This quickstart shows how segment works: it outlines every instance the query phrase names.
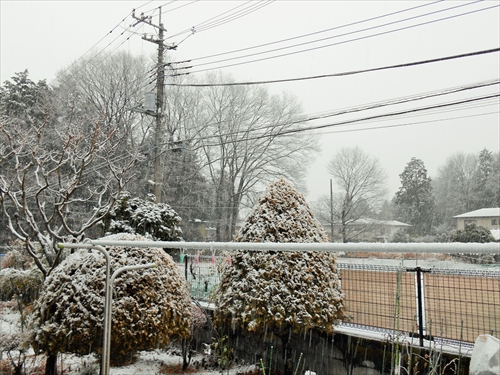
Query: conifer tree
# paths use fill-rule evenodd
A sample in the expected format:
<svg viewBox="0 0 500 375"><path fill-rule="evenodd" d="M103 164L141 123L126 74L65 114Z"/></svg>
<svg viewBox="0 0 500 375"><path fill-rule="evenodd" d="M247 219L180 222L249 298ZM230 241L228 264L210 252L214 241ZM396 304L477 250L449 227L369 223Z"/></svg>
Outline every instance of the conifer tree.
<svg viewBox="0 0 500 375"><path fill-rule="evenodd" d="M432 226L434 215L434 201L432 191L431 178L427 175L427 171L422 160L413 157L400 175L401 182L401 186L395 195L393 201L396 207L397 214L397 218L402 221L412 225L410 232L414 234L423 235L429 234Z"/></svg>
<svg viewBox="0 0 500 375"><path fill-rule="evenodd" d="M217 296L218 314L216 318L221 323L234 325L245 331L260 333L272 332L281 339L284 349L285 374L289 374L293 368L291 350L288 344L290 335L306 330L315 329L328 333L332 332L333 326L344 317L343 298L336 267L336 258L333 253L288 251L237 251L231 254L231 262L222 269L220 288ZM303 196L299 193L285 179L281 179L271 185L247 218L245 223L234 239L238 242L251 242L308 243L328 241L325 231L314 217Z"/></svg>

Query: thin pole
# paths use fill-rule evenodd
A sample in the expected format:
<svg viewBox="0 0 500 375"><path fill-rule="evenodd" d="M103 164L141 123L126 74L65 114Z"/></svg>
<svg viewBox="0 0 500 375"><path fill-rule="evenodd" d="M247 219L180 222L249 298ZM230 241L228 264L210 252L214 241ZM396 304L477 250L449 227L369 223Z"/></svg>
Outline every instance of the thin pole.
<svg viewBox="0 0 500 375"><path fill-rule="evenodd" d="M104 256L106 261L105 278L105 301L104 306L103 339L102 349L101 368L101 375L108 375L109 371L109 356L107 352L109 351L109 346L106 341L106 332L110 331L110 319L108 319L108 311L110 311L109 298L110 291L109 287L110 275L110 257L108 251L103 247L99 245L83 244L79 244L78 248L86 248L92 250L97 250L101 252ZM67 244L63 244L59 243L57 246L60 248L68 248Z"/></svg>
<svg viewBox="0 0 500 375"><path fill-rule="evenodd" d="M333 194L332 179L330 179L330 214L331 238L331 242L334 242L334 232L333 213Z"/></svg>
<svg viewBox="0 0 500 375"><path fill-rule="evenodd" d="M131 270L145 269L150 268L156 267L156 263L149 263L140 265L126 266L119 268L115 271L111 277L107 286L106 299L106 305L109 307L106 311L106 316L105 320L109 323L105 327L104 337L103 356L103 361L105 364L104 370L101 375L109 375L110 369L110 347L112 324L112 309L113 301L112 290L114 282L117 276L124 272Z"/></svg>

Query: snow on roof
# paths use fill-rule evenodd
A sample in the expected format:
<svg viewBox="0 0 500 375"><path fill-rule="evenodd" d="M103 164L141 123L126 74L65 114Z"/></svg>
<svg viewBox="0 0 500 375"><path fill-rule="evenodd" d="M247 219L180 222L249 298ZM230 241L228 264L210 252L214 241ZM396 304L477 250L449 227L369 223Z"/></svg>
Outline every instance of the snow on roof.
<svg viewBox="0 0 500 375"><path fill-rule="evenodd" d="M454 216L454 218L461 218L480 217L489 217L500 216L500 208L498 207L496 208L485 208L469 212Z"/></svg>
<svg viewBox="0 0 500 375"><path fill-rule="evenodd" d="M500 241L500 229L490 229L490 231L492 235L495 239L496 241Z"/></svg>
<svg viewBox="0 0 500 375"><path fill-rule="evenodd" d="M352 221L348 222L348 225L371 225L392 226L397 226L408 227L412 225L405 223L395 220L380 220L368 218L361 218L352 222ZM337 223L335 224L339 224L341 223Z"/></svg>
<svg viewBox="0 0 500 375"><path fill-rule="evenodd" d="M396 220L392 220L390 221L383 221L380 223L386 225L391 226L411 226L410 224L404 223Z"/></svg>

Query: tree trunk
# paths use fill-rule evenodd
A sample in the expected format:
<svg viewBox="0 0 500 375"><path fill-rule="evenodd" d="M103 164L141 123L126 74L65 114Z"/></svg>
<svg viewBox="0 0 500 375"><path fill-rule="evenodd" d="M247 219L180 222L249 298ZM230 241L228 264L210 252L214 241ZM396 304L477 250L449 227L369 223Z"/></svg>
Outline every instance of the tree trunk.
<svg viewBox="0 0 500 375"><path fill-rule="evenodd" d="M183 363L182 370L185 371L189 365L191 361L192 356L190 348L190 340L186 338L182 338L184 339L181 339L181 345L182 349Z"/></svg>
<svg viewBox="0 0 500 375"><path fill-rule="evenodd" d="M293 367L292 348L288 345L289 341L289 336L286 334L282 336L280 336L282 342L283 354L283 375L293 375Z"/></svg>
<svg viewBox="0 0 500 375"><path fill-rule="evenodd" d="M45 369L45 375L57 375L57 353L53 354L54 353L49 353L47 356L46 364Z"/></svg>

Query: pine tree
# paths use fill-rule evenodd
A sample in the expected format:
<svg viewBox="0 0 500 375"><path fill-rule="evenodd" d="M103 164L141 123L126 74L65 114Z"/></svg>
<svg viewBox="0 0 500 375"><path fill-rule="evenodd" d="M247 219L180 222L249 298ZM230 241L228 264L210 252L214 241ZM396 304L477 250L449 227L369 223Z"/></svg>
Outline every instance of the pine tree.
<svg viewBox="0 0 500 375"><path fill-rule="evenodd" d="M423 235L429 234L431 229L434 215L434 202L432 193L431 178L427 175L427 171L422 160L413 157L400 175L401 185L393 200L397 208L397 219L412 225L410 232L414 234Z"/></svg>
<svg viewBox="0 0 500 375"><path fill-rule="evenodd" d="M317 252L237 251L231 254L231 264L222 269L220 288L217 296L218 314L216 318L220 323L237 325L241 330L259 333L272 332L282 340L285 357L291 361L291 349L287 345L291 333L298 333L305 330L315 329L330 333L337 322L344 317L343 299L336 267L336 256L331 253ZM287 181L281 179L271 185L251 213L235 238L236 242L251 242L308 243L328 241L325 231L314 217L303 196L296 191ZM293 364L285 361L285 374L289 374Z"/></svg>
<svg viewBox="0 0 500 375"><path fill-rule="evenodd" d="M116 205L110 210L101 223L101 225L105 234L127 233L143 235L154 240L165 241L182 241L182 232L179 226L181 219L179 215L166 203L155 203L152 195L150 200L145 200L136 197L132 199L128 192L122 192Z"/></svg>

